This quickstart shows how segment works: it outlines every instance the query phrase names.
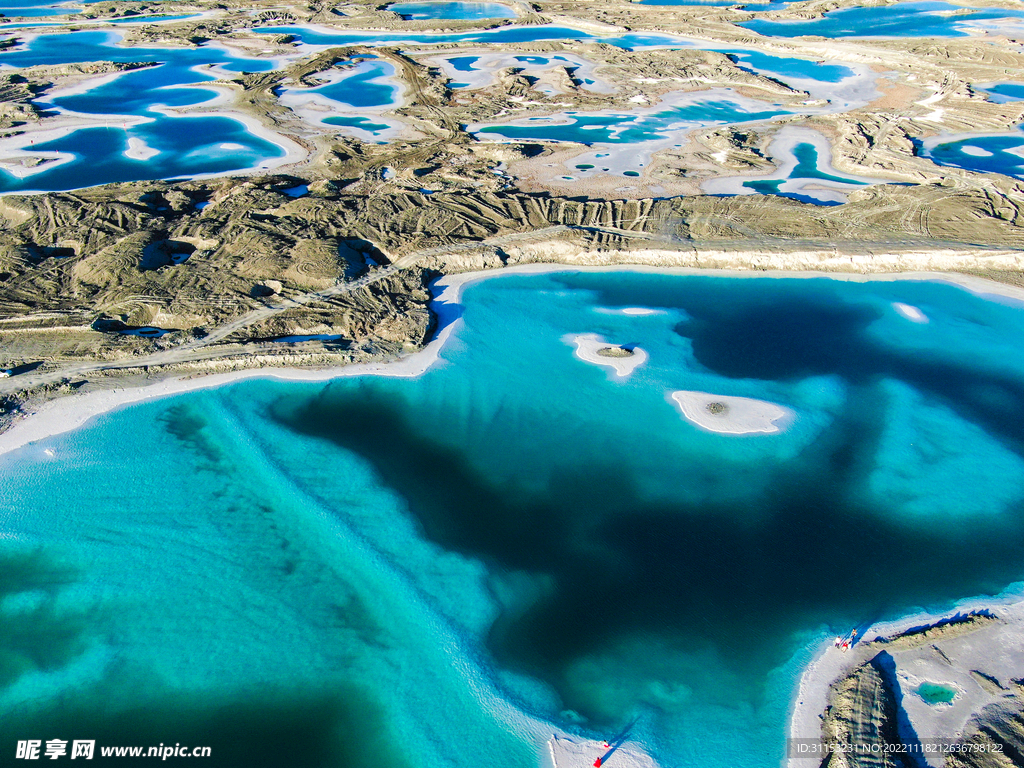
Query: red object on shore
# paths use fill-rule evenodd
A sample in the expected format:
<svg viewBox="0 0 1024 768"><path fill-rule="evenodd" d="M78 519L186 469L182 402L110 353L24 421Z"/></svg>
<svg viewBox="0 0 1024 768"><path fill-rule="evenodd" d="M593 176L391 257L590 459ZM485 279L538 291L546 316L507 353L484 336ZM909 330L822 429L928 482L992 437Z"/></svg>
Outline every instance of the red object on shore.
<svg viewBox="0 0 1024 768"><path fill-rule="evenodd" d="M602 763L602 759L603 758L599 757L595 760L594 764L594 768L601 768Z"/></svg>

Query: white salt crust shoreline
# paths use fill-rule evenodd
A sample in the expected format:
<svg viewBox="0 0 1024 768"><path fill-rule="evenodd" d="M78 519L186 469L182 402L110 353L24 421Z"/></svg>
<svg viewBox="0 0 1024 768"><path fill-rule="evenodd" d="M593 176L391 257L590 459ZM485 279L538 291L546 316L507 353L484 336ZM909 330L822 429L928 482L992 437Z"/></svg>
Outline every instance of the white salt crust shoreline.
<svg viewBox="0 0 1024 768"><path fill-rule="evenodd" d="M795 412L777 404L752 398L729 396L697 391L675 391L669 396L686 420L704 431L733 435L772 434L784 431L795 418ZM716 413L715 406L721 406Z"/></svg>
<svg viewBox="0 0 1024 768"><path fill-rule="evenodd" d="M34 145L59 140L79 130L98 127L116 130L119 124L123 130L153 121L153 117L143 115L128 115L80 113L57 107L58 115L45 119L44 124L0 141L0 155L15 161L21 158L50 160L34 166L0 163L0 169L21 179L49 170L76 159L73 153L33 151ZM217 94L213 99L182 107L167 107L154 104L150 109L168 118L225 117L241 123L250 134L280 148L284 154L231 172L235 175L246 175L294 166L305 161L308 156L307 150L291 139L268 128L253 116L231 107L235 96L228 87L212 83L197 83L197 87ZM108 84L125 75L140 70L124 70L96 76L54 92L49 98L62 98L85 93ZM144 161L160 152L150 149L154 154L136 151L136 144L142 139L129 138L129 148L123 154L130 159ZM218 78L234 75L215 66L197 65L192 70L206 71ZM225 172L212 172L207 174L185 175L178 178L197 180L222 176ZM0 197L10 194L41 194L47 190L13 190L0 193ZM36 38L47 33L25 35L21 44L26 47ZM237 56L227 45L212 44L211 48ZM295 55L269 59L277 68ZM109 46L117 47L121 36L112 31ZM163 44L152 46L176 50L177 46Z"/></svg>
<svg viewBox="0 0 1024 768"><path fill-rule="evenodd" d="M599 354L600 350L618 345L608 342L602 337L596 334L585 334L567 337L565 341L575 346L574 354L578 359L591 364L611 369L614 378L622 379L626 378L638 367L647 361L648 355L646 351L638 347L629 347L633 355L626 357L607 357Z"/></svg>
<svg viewBox="0 0 1024 768"><path fill-rule="evenodd" d="M1024 597L1022 584L1011 585L1002 595L989 598L968 598L958 602L948 611L932 613L920 612L887 622L881 622L859 629L862 643L894 636L915 628L931 626L960 615L989 610L1001 619L1005 628L1003 633L979 639L980 632L972 635L975 654L992 659L1007 654L1008 650L1004 639L1006 632L1013 633L1024 642ZM857 643L848 653L836 648L827 638L819 644L813 660L805 666L791 703L787 737L794 739L819 739L821 735L821 717L826 708L831 684L874 656L880 649L861 651L864 645ZM954 738L974 710L968 706L950 731L919 734L924 738ZM786 768L808 768L814 764L805 758L791 757L785 761Z"/></svg>
<svg viewBox="0 0 1024 768"><path fill-rule="evenodd" d="M0 436L0 456L30 443L77 429L94 417L121 407L145 401L228 384L247 379L268 378L286 381L322 382L341 377L375 375L414 378L427 371L438 359L439 351L461 322L458 317L462 291L468 286L484 280L503 276L565 272L627 271L640 273L745 278L824 278L855 282L878 281L929 281L956 285L980 297L991 300L1010 300L1024 310L1024 289L962 274L919 272L874 275L776 270L763 271L705 270L689 268L662 268L638 265L604 266L570 266L562 264L527 264L502 269L463 273L443 277L434 284L436 294L431 307L439 316L439 333L423 350L395 362L362 364L319 370L279 368L193 376L186 378L170 378L151 385L69 395L49 401ZM628 308L633 314L645 308Z"/></svg>
<svg viewBox="0 0 1024 768"><path fill-rule="evenodd" d="M315 371L292 369L254 370L185 378L172 378L147 386L69 395L48 402L0 436L0 455L82 427L95 417L133 404L250 379L321 382L348 376L375 375L413 378L421 375L437 362L441 348L461 324L459 307L464 287L499 276L563 272L628 271L664 274L742 277L826 278L862 282L873 280L925 280L957 285L976 295L993 300L1008 300L1024 309L1024 289L965 275L927 272L870 275L814 272L708 270L635 266L575 267L558 264L534 264L444 277L435 283L436 297L431 307L439 316L437 336L421 351L396 362L364 364ZM831 643L823 640L813 661L806 666L791 701L787 736L801 738L818 738L821 715L830 685L851 657L830 654ZM498 705L505 713L506 722L516 722L534 737L543 764L550 768L588 768L594 763L583 760L553 763L546 741L556 737L587 743L587 749L573 750L588 756L600 743L566 735L558 729L513 710L513 704L499 697ZM889 623L876 625L861 637L892 634L920 624L932 623L949 614L917 614ZM1004 605L1021 614L1020 627L1024 631L1024 602L1018 594L1001 599L969 599L958 607L967 610ZM639 747L617 753L616 761L626 757L625 751L636 751L638 763L618 762L625 768L650 768L653 762ZM806 762L791 760L788 768L806 768Z"/></svg>

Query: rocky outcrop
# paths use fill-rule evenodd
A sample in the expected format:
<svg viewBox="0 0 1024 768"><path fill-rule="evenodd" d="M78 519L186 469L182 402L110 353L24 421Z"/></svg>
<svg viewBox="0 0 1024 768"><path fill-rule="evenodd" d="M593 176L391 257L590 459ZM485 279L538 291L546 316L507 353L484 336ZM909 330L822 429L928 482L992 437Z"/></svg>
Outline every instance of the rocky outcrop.
<svg viewBox="0 0 1024 768"><path fill-rule="evenodd" d="M1005 700L987 706L974 716L969 723L964 735L945 762L946 768L1024 768L1024 700L1020 696L1019 692L1007 695Z"/></svg>
<svg viewBox="0 0 1024 768"><path fill-rule="evenodd" d="M109 359L185 342L197 332L228 323L265 305L328 289L398 261L409 271L411 283L395 282L387 312L378 311L382 297L366 293L366 308L306 302L232 337L232 343L283 335L341 335L348 339L376 337L422 343L427 295L423 289L431 274L483 269L518 263L621 264L757 269L820 269L863 272L930 268L987 271L991 277L1024 270L1024 221L1013 193L995 182L985 191L940 186L876 187L856 193L843 207L814 206L783 198L584 199L492 190L428 194L384 183L354 194L335 181L271 175L265 178L115 185L72 193L4 197L0 210L0 329L6 362L60 357ZM156 340L100 334L88 327L101 315L135 326L155 325L174 332ZM50 327L54 316L75 316L74 324L58 334ZM284 191L307 183L311 192L295 199ZM360 289L344 300L353 300L369 289ZM415 309L415 321L400 319Z"/></svg>
<svg viewBox="0 0 1024 768"><path fill-rule="evenodd" d="M877 747L886 744L899 744L896 698L887 681L880 656L858 667L848 676L833 684L822 724L822 741L834 749L820 764L822 768L897 768L893 753Z"/></svg>

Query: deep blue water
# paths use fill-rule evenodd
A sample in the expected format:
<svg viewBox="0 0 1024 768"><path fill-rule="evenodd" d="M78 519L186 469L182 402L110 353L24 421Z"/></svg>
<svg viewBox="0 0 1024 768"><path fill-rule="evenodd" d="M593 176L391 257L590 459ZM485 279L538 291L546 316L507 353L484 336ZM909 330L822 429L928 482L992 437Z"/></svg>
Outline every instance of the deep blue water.
<svg viewBox="0 0 1024 768"><path fill-rule="evenodd" d="M108 19L109 23L116 24L151 23L156 23L170 21L175 21L185 19L198 17L198 14L150 14L148 15L141 15L134 17L127 17L115 19Z"/></svg>
<svg viewBox="0 0 1024 768"><path fill-rule="evenodd" d="M37 17L68 14L76 14L81 12L79 4L71 1L60 5L58 0L9 0L0 5L0 14L6 17Z"/></svg>
<svg viewBox="0 0 1024 768"><path fill-rule="evenodd" d="M873 6L861 6L830 11L821 18L808 21L774 21L766 19L754 19L738 25L765 35L783 37L814 35L836 38L841 37L958 37L968 34L960 26L1006 18L1019 19L1024 18L1024 10L1011 10L1000 8L965 9L969 12L955 15L939 15L943 12L964 11L964 7L934 0L925 0L917 2L901 2L893 5Z"/></svg>
<svg viewBox="0 0 1024 768"><path fill-rule="evenodd" d="M353 377L322 385L257 381L141 404L0 458L0 707L0 743L22 738L93 738L107 744L175 742L212 745L218 766L537 766L541 756L517 710L602 739L638 717L635 733L666 766L776 768L783 753L786 713L797 675L813 644L850 626L1003 590L1024 576L1024 309L939 283L737 278L613 272L505 275L467 288L462 317L437 366L418 378ZM780 434L738 437L701 431L682 419L666 395L680 389L766 399L793 409L796 420ZM566 337L582 332L644 348L651 358L624 381L574 357ZM917 306L929 322L910 322L895 303Z"/></svg>
<svg viewBox="0 0 1024 768"><path fill-rule="evenodd" d="M1024 84L1011 82L998 83L986 88L976 88L988 95L989 100L998 103L1006 103L1024 100Z"/></svg>
<svg viewBox="0 0 1024 768"><path fill-rule="evenodd" d="M0 176L0 191L42 191L76 189L101 184L149 179L166 179L231 171L255 166L266 159L283 156L285 151L277 145L252 135L242 123L227 117L194 117L168 118L123 129L119 126L87 128L75 131L62 138L31 146L34 151L54 151L74 154L72 161L21 179L5 173ZM123 156L132 137L139 139L158 154L146 160L136 160Z"/></svg>
<svg viewBox="0 0 1024 768"><path fill-rule="evenodd" d="M470 72L476 69L473 64L478 61L479 57L473 56L461 56L459 57L452 57L448 59L456 71L466 72Z"/></svg>
<svg viewBox="0 0 1024 768"><path fill-rule="evenodd" d="M106 126L78 130L61 139L32 145L29 150L73 152L73 161L21 179L0 172L0 190L64 190L113 182L197 175L244 169L285 154L279 146L250 133L243 123L223 117L169 117L156 108L191 106L211 100L217 93L208 89L175 87L214 80L216 76L195 70L201 65L214 65L232 72L255 72L271 70L274 62L240 57L209 45L192 48L123 47L116 44L120 36L110 32L87 31L56 35L41 35L18 49L0 54L0 63L20 67L68 62L110 61L123 62L152 62L158 65L126 72L77 95L36 97L35 103L43 109L59 108L92 116ZM162 153L144 161L126 158L123 154L132 136ZM130 117L145 117L147 123L126 125Z"/></svg>
<svg viewBox="0 0 1024 768"><path fill-rule="evenodd" d="M1024 146L1024 133L1016 134L989 136L980 136L937 144L922 152L924 156L941 165L946 165L982 173L998 173L1024 179L1024 155L1020 154Z"/></svg>
<svg viewBox="0 0 1024 768"><path fill-rule="evenodd" d="M500 3L486 2L468 2L461 0L451 0L444 2L417 2L397 3L387 6L386 9L397 13L407 20L432 19L461 19L466 20L500 18L515 18L515 12L509 7Z"/></svg>
<svg viewBox="0 0 1024 768"><path fill-rule="evenodd" d="M312 93L316 93L341 104L356 107L372 107L393 105L401 89L400 85L392 79L396 74L394 65L387 62L370 60L358 63L344 78L336 82L308 90Z"/></svg>
<svg viewBox="0 0 1024 768"><path fill-rule="evenodd" d="M124 46L116 44L122 39L118 33L99 31L80 31L65 34L41 35L18 48L0 53L0 63L16 67L98 61L131 62L155 62L166 63L176 68L212 64L216 64L229 71L244 72L268 71L274 64L265 59L239 57L226 50L207 45L191 48ZM195 82L211 79L197 75Z"/></svg>
<svg viewBox="0 0 1024 768"><path fill-rule="evenodd" d="M843 65L786 57L778 57L752 50L725 50L741 69L776 75L783 79L787 78L812 79L822 82L837 83L854 74L853 70Z"/></svg>
<svg viewBox="0 0 1024 768"><path fill-rule="evenodd" d="M445 34L427 33L336 32L332 33L319 32L302 26L281 26L256 28L255 32L274 35L291 34L304 44L322 46L332 46L353 44L372 45L387 45L404 42L432 44L467 42L531 42L543 40L574 40L591 39L594 35L575 29L546 25L501 27L493 30Z"/></svg>

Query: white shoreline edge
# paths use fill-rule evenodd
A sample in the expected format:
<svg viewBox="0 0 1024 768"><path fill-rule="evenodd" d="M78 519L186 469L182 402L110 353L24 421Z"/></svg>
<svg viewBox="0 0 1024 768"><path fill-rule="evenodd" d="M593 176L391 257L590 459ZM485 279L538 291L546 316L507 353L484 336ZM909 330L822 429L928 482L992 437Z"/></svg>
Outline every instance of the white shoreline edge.
<svg viewBox="0 0 1024 768"><path fill-rule="evenodd" d="M138 403L250 379L319 382L350 376L373 375L415 378L438 363L440 350L461 324L459 309L464 288L486 279L503 276L563 272L629 272L744 278L825 278L855 282L884 281L928 281L957 286L981 298L1016 304L1024 310L1024 289L962 274L929 272L862 274L775 270L767 271L710 270L690 268L663 268L633 265L602 267L578 267L561 264L527 264L513 267L445 276L434 283L435 296L430 306L438 316L439 333L422 350L404 359L389 363L360 364L322 370L280 369L257 369L183 379L174 377L152 385L72 395L51 400L0 436L0 456L36 442L78 429L98 416ZM818 642L814 658L806 664L790 696L786 736L807 732L808 719L816 725L813 734L817 736L818 715L825 710L817 705L827 699L828 687L835 678L821 663L832 643L827 638ZM1024 602L1024 590L1013 594L1011 584L1002 595L989 598L967 597L952 610L937 614L919 613L875 625L861 637L892 634L922 624L933 623L956 613L1004 604L1009 605ZM783 760L791 768L807 768L802 762Z"/></svg>
<svg viewBox="0 0 1024 768"><path fill-rule="evenodd" d="M783 432L796 420L796 413L791 409L773 402L752 398L689 390L678 390L669 393L668 399L686 421L705 432L736 436L771 435ZM725 406L724 412L714 415L707 409L713 402Z"/></svg>
<svg viewBox="0 0 1024 768"><path fill-rule="evenodd" d="M623 345L606 341L603 336L591 333L585 334L570 334L563 337L563 341L575 348L573 353L576 358L586 363L610 370L610 379L615 380L623 380L629 377L635 369L647 362L649 356L646 351L635 345L629 347L632 354L626 357L604 357L599 354L599 350L609 347L619 347Z"/></svg>
<svg viewBox="0 0 1024 768"><path fill-rule="evenodd" d="M260 378L287 381L322 382L345 377L371 375L413 378L423 374L437 363L440 351L450 336L460 326L459 311L463 289L480 281L503 276L565 272L621 272L757 279L766 277L803 279L822 278L854 282L886 281L937 282L959 287L983 299L1014 303L1024 310L1024 288L1017 287L963 274L936 272L881 273L875 274L821 272L817 271L703 269L684 267L655 267L642 265L584 266L548 263L524 265L444 276L435 282L431 309L438 315L439 327L437 334L423 349L405 358L389 363L366 363L315 370L284 368L255 369L218 374L192 375L186 378L170 378L151 385L98 391L80 395L70 395L50 400L0 435L0 456L34 442L79 428L97 416L131 404L224 385L243 380Z"/></svg>
<svg viewBox="0 0 1024 768"><path fill-rule="evenodd" d="M818 739L821 734L821 716L825 710L831 684L840 677L849 673L853 667L864 661L852 653L846 654L834 649L830 638L817 643L813 658L805 665L791 699L788 716L787 738ZM999 617L999 607L1021 610L1024 606L1024 582L1015 582L1000 593L991 597L968 597L954 602L949 610L935 612L921 611L895 619L871 624L860 632L862 643L901 634L913 628L933 625L956 616L989 609ZM807 758L792 757L783 759L783 765L789 768L808 768Z"/></svg>

